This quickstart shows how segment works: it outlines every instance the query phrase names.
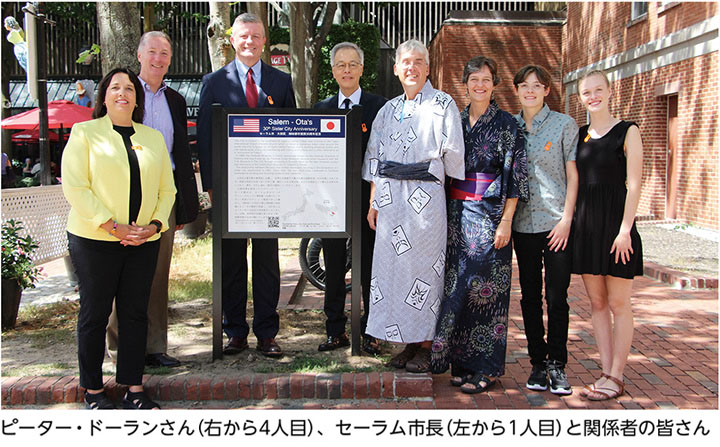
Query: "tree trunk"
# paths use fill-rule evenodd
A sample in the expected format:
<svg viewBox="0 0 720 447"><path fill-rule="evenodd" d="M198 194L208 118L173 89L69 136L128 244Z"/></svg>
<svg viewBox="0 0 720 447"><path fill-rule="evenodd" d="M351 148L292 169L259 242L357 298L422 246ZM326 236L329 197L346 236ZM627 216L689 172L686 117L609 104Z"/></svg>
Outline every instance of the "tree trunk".
<svg viewBox="0 0 720 447"><path fill-rule="evenodd" d="M143 15L144 19L143 24L143 33L155 30L155 2L145 2L143 8Z"/></svg>
<svg viewBox="0 0 720 447"><path fill-rule="evenodd" d="M212 71L216 71L231 62L234 56L234 50L230 42L229 36L225 34L227 29L231 28L230 17L230 7L228 3L224 2L209 2L210 20L206 30L208 41L208 49L212 67Z"/></svg>
<svg viewBox="0 0 720 447"><path fill-rule="evenodd" d="M325 41L337 8L337 2L314 3L306 2L289 2L290 43L291 73L298 108L310 108L317 100L317 88L320 50ZM319 28L315 26L324 9L323 21Z"/></svg>
<svg viewBox="0 0 720 447"><path fill-rule="evenodd" d="M140 10L137 2L98 2L96 6L97 10L97 17L101 51L101 67L104 74L117 67L125 67L139 73L139 63L137 59L137 46L141 35Z"/></svg>
<svg viewBox="0 0 720 447"><path fill-rule="evenodd" d="M268 23L268 6L267 2L247 2L247 8L248 12L256 15L262 20L264 28L267 34L269 28ZM269 65L271 64L270 55L270 43L269 38L265 45L265 49L262 55L262 61Z"/></svg>

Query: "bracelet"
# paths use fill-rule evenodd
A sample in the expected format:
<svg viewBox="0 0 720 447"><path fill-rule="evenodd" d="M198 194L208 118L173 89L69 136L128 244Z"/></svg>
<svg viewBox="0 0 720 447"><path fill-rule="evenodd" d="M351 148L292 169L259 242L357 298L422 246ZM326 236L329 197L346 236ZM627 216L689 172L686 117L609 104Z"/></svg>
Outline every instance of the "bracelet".
<svg viewBox="0 0 720 447"><path fill-rule="evenodd" d="M116 236L118 226L117 221L113 220L113 227L111 231L111 235Z"/></svg>
<svg viewBox="0 0 720 447"><path fill-rule="evenodd" d="M156 228L156 234L161 232L162 228L162 224L161 222L157 220L154 220L150 222L150 224L155 226Z"/></svg>

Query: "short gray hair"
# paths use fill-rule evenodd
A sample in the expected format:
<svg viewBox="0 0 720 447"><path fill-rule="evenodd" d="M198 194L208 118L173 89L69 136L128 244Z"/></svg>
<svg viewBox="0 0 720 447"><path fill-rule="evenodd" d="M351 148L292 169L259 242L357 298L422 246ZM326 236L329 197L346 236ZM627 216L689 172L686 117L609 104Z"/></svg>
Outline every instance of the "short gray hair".
<svg viewBox="0 0 720 447"><path fill-rule="evenodd" d="M172 43L170 38L165 32L161 31L150 31L144 33L141 37L138 46L138 51L140 51L146 44L149 39L154 38L162 38L166 40L170 46L172 52Z"/></svg>
<svg viewBox="0 0 720 447"><path fill-rule="evenodd" d="M263 34L265 37L266 33L263 21L256 15L252 13L246 12L237 16L234 21L232 27L232 32L234 33L238 25L242 23L256 23L261 25L263 29Z"/></svg>
<svg viewBox="0 0 720 447"><path fill-rule="evenodd" d="M424 55L425 62L429 65L429 53L426 47L423 43L419 41L414 39L410 39L400 44L396 50L395 57L396 63L400 58L401 54L407 52L418 52Z"/></svg>
<svg viewBox="0 0 720 447"><path fill-rule="evenodd" d="M351 42L342 42L335 45L331 50L330 54L330 58L331 66L334 66L335 56L338 51L342 49L350 48L356 51L359 57L361 66L364 62L364 54L361 48L357 45Z"/></svg>

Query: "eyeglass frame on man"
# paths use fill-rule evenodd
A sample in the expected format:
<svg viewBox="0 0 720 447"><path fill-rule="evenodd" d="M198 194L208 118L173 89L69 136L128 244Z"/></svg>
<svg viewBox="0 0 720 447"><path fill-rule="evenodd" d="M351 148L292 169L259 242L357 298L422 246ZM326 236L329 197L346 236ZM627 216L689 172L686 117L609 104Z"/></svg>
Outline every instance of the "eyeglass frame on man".
<svg viewBox="0 0 720 447"><path fill-rule="evenodd" d="M337 63L332 67L343 71L344 71L348 68L352 71L354 71L361 67L363 64L353 61L348 64L344 63Z"/></svg>

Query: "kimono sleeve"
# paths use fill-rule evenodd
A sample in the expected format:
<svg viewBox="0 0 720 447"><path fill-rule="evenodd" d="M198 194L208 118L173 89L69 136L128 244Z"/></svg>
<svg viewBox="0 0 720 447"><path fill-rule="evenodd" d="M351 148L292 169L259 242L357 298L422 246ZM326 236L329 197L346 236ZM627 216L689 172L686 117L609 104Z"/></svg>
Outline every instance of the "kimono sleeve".
<svg viewBox="0 0 720 447"><path fill-rule="evenodd" d="M465 149L461 118L455 102L451 101L446 110L444 121L444 135L442 147L443 161L446 176L452 177L461 180L465 180Z"/></svg>
<svg viewBox="0 0 720 447"><path fill-rule="evenodd" d="M506 121L503 127L505 127L503 133L505 137L502 141L505 146L505 161L503 171L503 188L505 199L510 198L517 198L525 202L529 200L528 176L527 167L527 153L523 133L519 128L516 121L511 118Z"/></svg>
<svg viewBox="0 0 720 447"><path fill-rule="evenodd" d="M362 169L362 178L368 182L375 182L375 177L379 160L381 155L381 148L388 117L390 118L387 112L389 102L381 108L373 122L371 131L364 157Z"/></svg>

